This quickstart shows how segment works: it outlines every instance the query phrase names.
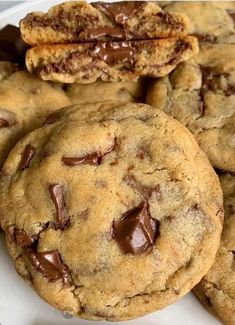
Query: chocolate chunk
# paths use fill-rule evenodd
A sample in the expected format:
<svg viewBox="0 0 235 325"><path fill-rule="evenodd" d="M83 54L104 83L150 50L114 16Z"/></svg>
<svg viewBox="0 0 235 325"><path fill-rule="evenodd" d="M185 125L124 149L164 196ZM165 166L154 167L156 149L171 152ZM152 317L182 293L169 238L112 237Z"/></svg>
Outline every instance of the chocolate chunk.
<svg viewBox="0 0 235 325"><path fill-rule="evenodd" d="M23 171L25 169L29 167L30 163L33 158L35 154L36 150L32 145L28 144L25 148L24 152L21 159L19 166L19 170Z"/></svg>
<svg viewBox="0 0 235 325"><path fill-rule="evenodd" d="M235 22L235 11L231 10L227 10L227 12L234 22Z"/></svg>
<svg viewBox="0 0 235 325"><path fill-rule="evenodd" d="M106 42L98 43L95 48L93 55L95 56L108 63L106 64L113 65L122 62L126 62L130 64L134 64L134 56L135 50L132 45L131 42L124 41L122 42Z"/></svg>
<svg viewBox="0 0 235 325"><path fill-rule="evenodd" d="M51 281L56 281L62 279L64 283L64 284L68 284L70 279L70 278L67 267L64 265L62 261L59 253L58 250L55 250L47 252L40 253L32 250L29 250L27 254L33 266Z"/></svg>
<svg viewBox="0 0 235 325"><path fill-rule="evenodd" d="M208 68L205 67L201 67L202 79L202 88L205 92L206 91L210 89L211 89L213 80L213 75L212 71Z"/></svg>
<svg viewBox="0 0 235 325"><path fill-rule="evenodd" d="M35 239L35 237L31 237L28 235L27 235L25 231L21 230L16 230L14 233L16 242L17 244L18 245L23 247L30 246L34 243Z"/></svg>
<svg viewBox="0 0 235 325"><path fill-rule="evenodd" d="M52 114L48 115L44 123L44 125L48 125L53 124L59 120L61 116L60 112L53 112Z"/></svg>
<svg viewBox="0 0 235 325"><path fill-rule="evenodd" d="M9 121L5 120L7 119L0 118L0 128L5 128L9 126Z"/></svg>
<svg viewBox="0 0 235 325"><path fill-rule="evenodd" d="M124 214L120 221L114 221L113 228L113 234L120 248L124 254L132 254L137 255L150 250L153 248L156 237L159 231L159 224L157 220L151 218L149 211L147 202L142 202L139 206L131 210Z"/></svg>
<svg viewBox="0 0 235 325"><path fill-rule="evenodd" d="M181 39L177 41L175 46L174 53L168 63L169 64L173 65L178 63L182 53L188 49L191 48L191 44L190 44L186 41L182 39Z"/></svg>
<svg viewBox="0 0 235 325"><path fill-rule="evenodd" d="M60 184L51 184L49 187L49 189L53 203L56 209L56 216L57 220L55 226L59 228L59 229L67 227L69 222L69 219L67 215L64 197L63 190L63 186Z"/></svg>
<svg viewBox="0 0 235 325"><path fill-rule="evenodd" d="M102 37L109 36L113 38L122 39L126 36L125 35L123 31L120 28L116 27L116 28L106 26L108 27L99 27L91 29L87 29L85 32L84 36L85 40L90 40L97 39Z"/></svg>
<svg viewBox="0 0 235 325"><path fill-rule="evenodd" d="M99 165L101 163L102 157L101 153L96 153L89 154L85 156L81 157L63 157L62 160L64 165L69 166L75 166L83 164L95 165Z"/></svg>
<svg viewBox="0 0 235 325"><path fill-rule="evenodd" d="M110 3L100 2L91 4L94 5L92 6L104 12L105 15L109 17L112 21L118 24L122 24L123 25L130 16L134 14L135 10L139 8L140 6L144 4L144 1L120 1L122 2Z"/></svg>
<svg viewBox="0 0 235 325"><path fill-rule="evenodd" d="M0 61L7 61L18 62L23 64L24 62L24 57L27 49L27 45L25 44L21 38L19 28L16 27L12 25L8 25L1 30L0 31Z"/></svg>
<svg viewBox="0 0 235 325"><path fill-rule="evenodd" d="M33 245L38 238L38 235L29 236L25 231L21 229L22 230L17 229L16 227L12 225L13 226L8 227L8 229L7 233L13 238L17 245L21 246L22 247L28 247Z"/></svg>
<svg viewBox="0 0 235 325"><path fill-rule="evenodd" d="M83 164L96 165L96 166L101 164L102 162L103 156L111 152L114 148L116 144L116 139L114 139L114 141L112 145L103 153L99 152L95 152L90 154L84 155L86 156L76 157L77 156L72 157L64 156L62 159L63 164L70 167L79 165Z"/></svg>

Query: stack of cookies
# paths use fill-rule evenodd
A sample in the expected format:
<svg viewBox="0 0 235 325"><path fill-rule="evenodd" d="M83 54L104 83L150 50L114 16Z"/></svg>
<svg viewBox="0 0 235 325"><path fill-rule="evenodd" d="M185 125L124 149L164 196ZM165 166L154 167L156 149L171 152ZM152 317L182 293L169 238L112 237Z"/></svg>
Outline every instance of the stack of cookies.
<svg viewBox="0 0 235 325"><path fill-rule="evenodd" d="M112 82L136 80L140 76L148 76L157 77L167 75L180 62L186 60L198 51L196 39L187 35L189 22L185 15L174 13L163 12L155 2L125 1L111 4L100 2L90 4L76 1L77 2L68 2L50 9L48 13L33 13L28 15L20 22L20 27L24 41L33 46L28 52L26 58L26 64L29 71L38 75L44 80L54 80L67 83L91 83L99 79Z"/></svg>
<svg viewBox="0 0 235 325"><path fill-rule="evenodd" d="M235 189L235 95L235 62L232 55L235 50L234 40L233 3L194 3L164 2L161 9L156 2L125 2L114 3L67 2L52 8L46 13L30 13L20 23L22 38L31 47L26 54L27 73L21 66L8 62L0 63L0 163L2 167L0 175L0 209L1 227L5 232L8 251L14 260L17 271L48 303L61 310L68 310L74 315L93 320L120 320L131 319L160 309L176 301L192 289L209 310L229 325L235 324L234 285L235 273L233 269L235 245L234 239ZM221 239L225 206L225 223ZM200 53L195 35L200 40ZM224 19L221 27L221 14Z"/></svg>

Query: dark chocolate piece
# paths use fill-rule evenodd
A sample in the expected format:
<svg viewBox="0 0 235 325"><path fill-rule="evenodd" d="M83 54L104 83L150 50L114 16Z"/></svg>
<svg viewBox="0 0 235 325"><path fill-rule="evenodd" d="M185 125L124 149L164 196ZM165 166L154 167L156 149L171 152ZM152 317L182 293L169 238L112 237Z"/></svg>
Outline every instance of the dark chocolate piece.
<svg viewBox="0 0 235 325"><path fill-rule="evenodd" d="M186 50L190 48L191 48L191 44L186 41L182 39L179 39L176 43L173 56L172 57L169 61L168 64L177 64L182 53Z"/></svg>
<svg viewBox="0 0 235 325"><path fill-rule="evenodd" d="M123 25L128 18L132 15L134 14L135 10L139 8L140 6L144 4L144 1L120 1L122 2L110 3L100 2L91 4L94 5L92 6L103 12L107 16L115 23Z"/></svg>
<svg viewBox="0 0 235 325"><path fill-rule="evenodd" d="M123 39L125 38L125 34L124 33L120 28L116 27L116 28L106 26L108 27L99 27L91 29L87 29L84 34L85 40L91 40L100 38L106 36L110 36L110 37L119 39L119 38Z"/></svg>
<svg viewBox="0 0 235 325"><path fill-rule="evenodd" d="M75 157L64 156L62 159L63 164L70 167L79 165L83 164L96 165L96 166L101 164L102 162L103 156L104 156L109 153L113 150L116 144L116 139L114 139L114 141L112 145L108 148L106 152L102 153L100 152L96 152L79 157L73 156Z"/></svg>
<svg viewBox="0 0 235 325"><path fill-rule="evenodd" d="M24 152L23 152L21 160L19 166L19 170L23 171L24 170L29 167L30 163L33 158L35 154L36 150L32 145L28 144L25 148Z"/></svg>
<svg viewBox="0 0 235 325"><path fill-rule="evenodd" d="M234 22L235 22L235 11L233 10L227 10L227 12Z"/></svg>
<svg viewBox="0 0 235 325"><path fill-rule="evenodd" d="M67 215L65 202L64 198L63 187L61 184L51 184L49 187L49 189L53 203L55 207L56 211L56 216L57 222L56 220L55 226L59 228L64 228L68 225L69 221L69 219Z"/></svg>
<svg viewBox="0 0 235 325"><path fill-rule="evenodd" d="M128 253L136 255L149 251L153 248L156 237L158 234L159 222L156 220L151 218L148 207L148 205L146 202L142 202L139 206L129 211L119 220L114 222L113 227L113 234L120 248L124 254L128 254Z"/></svg>
<svg viewBox="0 0 235 325"><path fill-rule="evenodd" d="M18 27L11 25L7 25L1 30L0 31L0 61L7 61L18 62L24 64L24 59L27 48L28 48L21 38L20 31Z"/></svg>
<svg viewBox="0 0 235 325"><path fill-rule="evenodd" d="M34 243L35 239L33 236L31 238L29 235L28 236L24 230L15 230L14 234L15 236L16 244L22 247L25 247L30 246Z"/></svg>
<svg viewBox="0 0 235 325"><path fill-rule="evenodd" d="M9 127L10 124L9 121L3 118L0 118L0 128L4 128Z"/></svg>
<svg viewBox="0 0 235 325"><path fill-rule="evenodd" d="M48 125L53 124L59 120L61 116L60 112L54 112L49 115L47 117L44 123L44 125Z"/></svg>
<svg viewBox="0 0 235 325"><path fill-rule="evenodd" d="M85 156L81 157L63 157L62 160L64 165L69 166L75 166L83 164L95 165L99 165L101 163L102 157L101 153L100 153L94 152L96 153L89 154Z"/></svg>
<svg viewBox="0 0 235 325"><path fill-rule="evenodd" d="M55 250L47 252L41 252L41 253L30 250L27 254L33 266L51 281L56 281L62 279L64 283L64 284L68 284L70 279L70 276L67 268L63 263L59 254L58 250Z"/></svg>
<svg viewBox="0 0 235 325"><path fill-rule="evenodd" d="M131 43L132 42L124 41L122 42L106 42L98 43L95 48L93 55L97 56L100 59L106 62L107 64L112 65L122 62L127 62L131 64L135 63L134 62L134 56L135 50Z"/></svg>

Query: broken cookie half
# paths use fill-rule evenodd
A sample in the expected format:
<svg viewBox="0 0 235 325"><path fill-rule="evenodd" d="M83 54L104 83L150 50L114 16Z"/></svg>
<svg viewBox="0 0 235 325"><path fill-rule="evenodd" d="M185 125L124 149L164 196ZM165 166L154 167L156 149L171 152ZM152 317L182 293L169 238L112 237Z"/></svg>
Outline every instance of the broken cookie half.
<svg viewBox="0 0 235 325"><path fill-rule="evenodd" d="M33 46L41 44L61 44L79 42L88 42L92 41L148 39L174 37L179 37L184 36L188 33L189 23L187 16L181 14L165 12L154 2L140 1L125 1L113 3L95 2L90 4L83 1L71 1L52 7L47 13L35 12L29 14L21 21L20 25L22 36L25 42Z"/></svg>
<svg viewBox="0 0 235 325"><path fill-rule="evenodd" d="M38 75L44 80L53 80L68 83L92 83L98 79L115 82L124 80L127 81L136 80L141 76L159 77L164 76L173 70L178 63L188 59L198 51L198 46L195 38L190 36L178 39L173 38L169 39L111 42L88 43L78 44L56 45L46 45L32 48L28 52L26 58L26 64L29 71Z"/></svg>

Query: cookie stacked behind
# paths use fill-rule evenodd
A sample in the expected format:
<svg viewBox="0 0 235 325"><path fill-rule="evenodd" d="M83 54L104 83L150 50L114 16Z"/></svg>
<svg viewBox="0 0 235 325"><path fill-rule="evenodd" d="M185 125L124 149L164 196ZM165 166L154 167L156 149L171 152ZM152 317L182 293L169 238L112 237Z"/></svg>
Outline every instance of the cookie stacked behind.
<svg viewBox="0 0 235 325"><path fill-rule="evenodd" d="M187 59L198 52L197 41L194 37L187 36L188 22L186 16L174 13L165 13L154 2L125 1L116 3L97 3L89 4L85 2L69 2L51 8L48 13L32 13L20 22L20 27L23 38L27 43L35 46L27 52L26 63L29 71L37 74L44 80L54 80L67 83L92 83L98 79L115 82L124 80L129 81L137 80L141 76L163 76L170 72L178 63Z"/></svg>
<svg viewBox="0 0 235 325"><path fill-rule="evenodd" d="M190 21L189 28L189 32L194 35L198 38L200 42L225 43L235 43L235 30L234 26L235 14L235 1L175 1L169 3L164 6L164 10L168 12L178 12L187 15Z"/></svg>
<svg viewBox="0 0 235 325"><path fill-rule="evenodd" d="M71 104L70 100L60 86L51 83L45 82L23 70L19 70L19 66L9 62L0 62L0 170L3 163L15 143L23 136L30 131L42 125L45 118L48 114L53 112L58 109L67 106Z"/></svg>
<svg viewBox="0 0 235 325"><path fill-rule="evenodd" d="M220 182L222 186L224 196L225 216L222 238L215 262L210 270L202 280L194 289L194 291L200 300L206 307L211 312L222 320L224 324L229 325L235 324L235 306L234 302L235 298L235 274L234 265L235 243L235 175L227 173L220 176Z"/></svg>
<svg viewBox="0 0 235 325"><path fill-rule="evenodd" d="M227 171L235 172L235 59L235 44L205 44L201 46L199 54L193 59L180 65L167 77L154 81L148 91L147 102L152 105L163 110L189 128L194 135L200 146L205 151L214 167Z"/></svg>
<svg viewBox="0 0 235 325"><path fill-rule="evenodd" d="M120 320L134 318L164 307L186 294L205 274L213 263L219 244L223 219L222 194L218 179L206 156L199 147L190 132L178 122L151 106L140 104L101 103L67 108L49 116L44 126L30 133L16 145L4 165L1 179L0 206L1 224L6 234L7 246L19 272L35 289L41 297L60 310L69 309L75 315L91 319Z"/></svg>

